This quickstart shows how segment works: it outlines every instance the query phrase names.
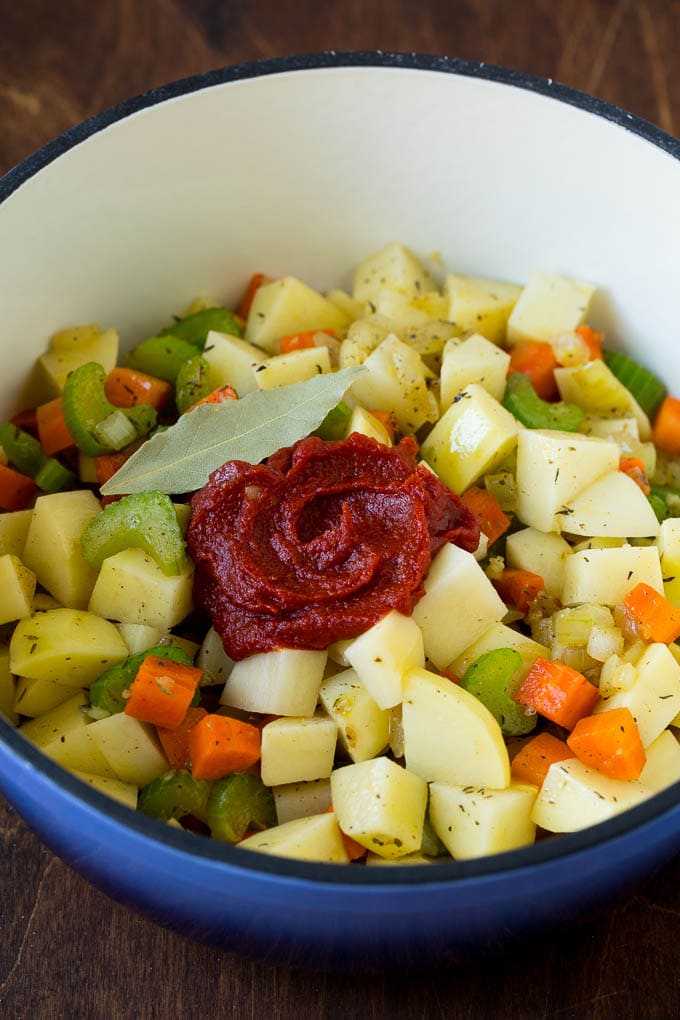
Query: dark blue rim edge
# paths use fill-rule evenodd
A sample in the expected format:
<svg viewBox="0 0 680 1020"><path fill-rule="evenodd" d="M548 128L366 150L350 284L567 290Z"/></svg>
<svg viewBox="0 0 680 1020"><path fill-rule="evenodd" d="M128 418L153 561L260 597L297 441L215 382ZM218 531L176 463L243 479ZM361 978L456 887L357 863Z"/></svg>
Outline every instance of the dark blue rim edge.
<svg viewBox="0 0 680 1020"><path fill-rule="evenodd" d="M135 812L87 786L37 750L0 715L0 740L74 800L84 801L92 811L103 813L125 828L134 828L141 837L165 844L180 855L224 863L231 869L264 873L315 885L332 884L383 887L438 885L497 876L567 858L618 839L630 831L673 812L680 803L680 782L609 821L575 833L563 835L529 847L473 861L443 862L434 869L393 866L384 870L301 862L248 853L186 833L180 832ZM114 106L74 126L8 171L0 180L0 204L29 179L67 151L116 122L159 103L217 85L287 72L348 67L370 67L423 70L476 78L516 87L564 102L623 127L680 160L680 141L647 121L605 101L558 82L490 64L440 56L377 51L327 52L250 62L205 72L158 87Z"/></svg>

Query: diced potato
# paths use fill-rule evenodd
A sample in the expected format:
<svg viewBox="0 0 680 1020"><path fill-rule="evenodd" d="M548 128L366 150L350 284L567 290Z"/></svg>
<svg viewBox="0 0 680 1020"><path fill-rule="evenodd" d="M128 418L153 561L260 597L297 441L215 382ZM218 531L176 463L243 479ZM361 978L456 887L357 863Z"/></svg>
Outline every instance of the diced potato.
<svg viewBox="0 0 680 1020"><path fill-rule="evenodd" d="M260 713L287 716L313 716L327 659L326 651L299 650L282 648L269 652L259 653L238 661L227 678L220 700L222 704Z"/></svg>
<svg viewBox="0 0 680 1020"><path fill-rule="evenodd" d="M272 788L276 808L278 823L282 824L292 820L326 812L331 805L331 791L329 778L307 782L286 784Z"/></svg>
<svg viewBox="0 0 680 1020"><path fill-rule="evenodd" d="M92 738L90 721L83 710L90 702L84 691L78 691L66 701L39 717L23 724L19 731L30 740L52 759L67 768L115 778L114 773Z"/></svg>
<svg viewBox="0 0 680 1020"><path fill-rule="evenodd" d="M88 728L88 733L108 763L115 776L124 782L143 787L166 772L169 766L153 727L121 712L91 723Z"/></svg>
<svg viewBox="0 0 680 1020"><path fill-rule="evenodd" d="M543 578L547 594L557 598L561 598L566 559L572 554L572 549L562 536L552 533L546 533L529 526L506 537L506 561L508 566L530 571L538 574Z"/></svg>
<svg viewBox="0 0 680 1020"><path fill-rule="evenodd" d="M355 300L366 303L373 300L383 288L388 288L409 295L415 295L434 290L434 283L422 264L405 246L394 241L357 264L354 275L353 296Z"/></svg>
<svg viewBox="0 0 680 1020"><path fill-rule="evenodd" d="M550 832L568 832L580 830L610 818L623 811L640 803L651 795L651 791L638 781L613 779L585 765L575 758L562 761L551 765L546 778L539 791L532 813L532 820L540 827Z"/></svg>
<svg viewBox="0 0 680 1020"><path fill-rule="evenodd" d="M255 346L240 338L210 330L202 354L210 366L210 384L215 388L224 385L231 385L240 397L256 390L257 386L254 370L264 361L265 355L262 349Z"/></svg>
<svg viewBox="0 0 680 1020"><path fill-rule="evenodd" d="M535 786L514 783L502 791L486 788L457 787L435 782L430 785L429 817L435 831L453 857L460 860L474 858L507 851L533 844L536 826L530 817L538 790Z"/></svg>
<svg viewBox="0 0 680 1020"><path fill-rule="evenodd" d="M632 478L618 470L614 470L597 479L564 506L569 514L564 516L563 528L573 534L583 535L628 538L656 536L659 532L659 523L649 501Z"/></svg>
<svg viewBox="0 0 680 1020"><path fill-rule="evenodd" d="M138 795L138 788L133 784L123 782L115 778L101 776L79 771L73 769L73 774L91 787L136 811Z"/></svg>
<svg viewBox="0 0 680 1020"><path fill-rule="evenodd" d="M16 693L16 688L15 679L10 669L9 654L9 649L7 645L2 644L0 647L0 713L4 714L11 724L17 725L19 718L15 707Z"/></svg>
<svg viewBox="0 0 680 1020"><path fill-rule="evenodd" d="M96 571L89 566L82 555L80 542L82 533L91 520L101 512L101 505L91 490L77 490L40 496L36 502L26 540L23 557L23 563L37 575L38 582L64 606L73 609L86 609L97 576Z"/></svg>
<svg viewBox="0 0 680 1020"><path fill-rule="evenodd" d="M28 616L32 610L32 602L35 592L37 580L35 573L24 565L16 555L11 553L0 555L0 624L8 623Z"/></svg>
<svg viewBox="0 0 680 1020"><path fill-rule="evenodd" d="M573 330L585 321L595 289L591 283L543 272L535 272L519 296L507 322L507 339L510 345L527 340L548 341L552 338Z"/></svg>
<svg viewBox="0 0 680 1020"><path fill-rule="evenodd" d="M488 709L472 694L448 680L422 669L412 669L405 677L402 716L406 765L409 770L429 782L436 781L457 786L489 787L503 790L510 784L510 767L508 753L499 724Z"/></svg>
<svg viewBox="0 0 680 1020"><path fill-rule="evenodd" d="M0 513L0 555L11 554L22 558L28 530L33 513L31 509L11 512Z"/></svg>
<svg viewBox="0 0 680 1020"><path fill-rule="evenodd" d="M355 433L367 436L387 446L392 446L392 442L389 434L383 423L370 412L360 406L356 406L353 410L347 428L347 436Z"/></svg>
<svg viewBox="0 0 680 1020"><path fill-rule="evenodd" d="M613 606L622 603L625 595L641 582L648 584L659 592L664 589L658 550L655 546L639 547L626 544L617 548L595 548L574 553L566 560L562 598L564 605L574 605L585 602Z"/></svg>
<svg viewBox="0 0 680 1020"><path fill-rule="evenodd" d="M637 421L640 439L644 441L649 439L651 434L649 419L628 389L616 377L602 359L596 359L574 368L557 368L554 374L562 400L577 404L585 410L597 415L604 415L611 418L633 416Z"/></svg>
<svg viewBox="0 0 680 1020"><path fill-rule="evenodd" d="M523 523L545 532L570 531L569 515L562 514L566 504L599 477L618 468L620 451L615 443L574 433L549 430L526 429L519 433L517 444L517 471L516 475L518 500L517 515Z"/></svg>
<svg viewBox="0 0 680 1020"><path fill-rule="evenodd" d="M657 544L660 554L661 570L663 578L663 593L676 607L680 607L680 518L668 518L661 523Z"/></svg>
<svg viewBox="0 0 680 1020"><path fill-rule="evenodd" d="M331 367L329 348L325 346L316 346L277 355L269 358L256 367L253 371L257 388L261 390L267 390L308 380L322 374L330 373Z"/></svg>
<svg viewBox="0 0 680 1020"><path fill-rule="evenodd" d="M14 701L14 712L32 718L38 717L63 703L73 696L74 687L61 684L53 680L17 677Z"/></svg>
<svg viewBox="0 0 680 1020"><path fill-rule="evenodd" d="M38 359L42 385L48 397L56 397L60 395L68 375L80 365L93 361L102 365L108 374L118 363L119 339L118 334L113 328L101 332L98 326L87 326L74 327L57 332L51 339L49 350Z"/></svg>
<svg viewBox="0 0 680 1020"><path fill-rule="evenodd" d="M440 404L442 412L448 409L457 395L472 383L478 384L500 403L504 394L510 355L477 332L462 342L448 340L444 349L440 378Z"/></svg>
<svg viewBox="0 0 680 1020"><path fill-rule="evenodd" d="M424 667L425 659L422 631L414 619L393 610L353 641L345 650L345 656L358 675L361 682L380 708L387 709L402 701L402 678L407 670L416 666Z"/></svg>
<svg viewBox="0 0 680 1020"><path fill-rule="evenodd" d="M339 308L347 316L349 321L353 321L362 317L365 310L365 304L357 300L341 289L334 289L326 293L325 297Z"/></svg>
<svg viewBox="0 0 680 1020"><path fill-rule="evenodd" d="M350 320L346 313L307 284L291 276L259 287L254 297L245 330L245 339L271 353L277 353L281 337L309 330L337 329L347 325Z"/></svg>
<svg viewBox="0 0 680 1020"><path fill-rule="evenodd" d="M486 652L501 648L511 648L517 650L522 659L522 667L518 676L526 675L538 656L549 657L549 649L544 645L509 627L502 623L494 623L475 641L450 663L450 667L455 674L462 677L470 665Z"/></svg>
<svg viewBox="0 0 680 1020"><path fill-rule="evenodd" d="M377 314L390 318L398 328L405 330L424 325L434 319L442 319L446 316L448 304L445 298L436 291L430 291L414 296L408 295L396 290L388 288L382 288L375 296L371 303Z"/></svg>
<svg viewBox="0 0 680 1020"><path fill-rule="evenodd" d="M428 794L427 783L386 757L379 757L371 760L353 764L334 770L331 775L332 802L341 830L361 845L386 858L397 858L421 849Z"/></svg>
<svg viewBox="0 0 680 1020"><path fill-rule="evenodd" d="M327 713L335 722L340 742L353 762L368 760L381 753L388 745L390 733L390 717L387 711L379 707L360 680L354 669L348 669L324 680L319 691L320 700Z"/></svg>
<svg viewBox="0 0 680 1020"><path fill-rule="evenodd" d="M522 291L522 286L509 283L449 273L445 280L444 292L449 302L447 318L459 328L461 332L473 331L481 334L494 344L502 344L505 339L508 319Z"/></svg>
<svg viewBox="0 0 680 1020"><path fill-rule="evenodd" d="M45 680L53 680L63 685L80 688L86 687L110 666L129 656L127 646L114 624L92 613L65 608L61 608L35 614L20 621L15 628L10 643L10 668L15 675Z"/></svg>
<svg viewBox="0 0 680 1020"><path fill-rule="evenodd" d="M206 683L215 684L224 683L233 669L234 662L225 652L221 638L212 626L207 633L197 654L195 662L196 666L204 671Z"/></svg>
<svg viewBox="0 0 680 1020"><path fill-rule="evenodd" d="M401 432L410 434L415 433L426 421L435 421L439 413L436 399L426 386L430 373L417 352L393 335L389 335L363 361L365 372L355 380L351 387L351 395L368 410L391 409Z"/></svg>
<svg viewBox="0 0 680 1020"><path fill-rule="evenodd" d="M412 614L414 622L422 629L425 654L439 670L446 667L493 624L501 620L507 611L505 605L473 555L448 542L434 557L424 583L425 593L416 605Z"/></svg>
<svg viewBox="0 0 680 1020"><path fill-rule="evenodd" d="M348 863L349 859L342 838L342 834L333 812L329 812L291 820L245 838L238 845L239 849L252 850L267 854L300 860L333 863Z"/></svg>
<svg viewBox="0 0 680 1020"><path fill-rule="evenodd" d="M328 778L332 770L337 740L337 726L331 718L316 715L311 717L286 717L274 720L262 727L261 762L261 777L265 785L272 786Z"/></svg>
<svg viewBox="0 0 680 1020"><path fill-rule="evenodd" d="M640 783L653 792L659 792L676 782L680 782L680 743L674 733L666 728L645 750L646 762L639 779Z"/></svg>
<svg viewBox="0 0 680 1020"><path fill-rule="evenodd" d="M629 709L636 723L644 747L648 747L671 722L680 710L680 666L664 644L654 643L648 647L635 666L636 678L630 689L619 691L608 699L601 699L593 710L593 714L624 707Z"/></svg>
<svg viewBox="0 0 680 1020"><path fill-rule="evenodd" d="M157 627L152 627L144 624L124 623L118 623L117 627L127 646L130 654L137 654L157 645L166 632Z"/></svg>
<svg viewBox="0 0 680 1020"><path fill-rule="evenodd" d="M459 494L479 479L482 475L498 466L515 448L518 435L523 428L517 420L478 384L473 383L468 386L442 416L423 442L421 454L443 481Z"/></svg>
<svg viewBox="0 0 680 1020"><path fill-rule="evenodd" d="M89 604L90 611L104 617L124 623L142 624L167 631L183 620L193 609L192 591L194 567L189 559L179 575L165 575L152 558L139 548L129 548L111 556L104 560L92 592Z"/></svg>
<svg viewBox="0 0 680 1020"><path fill-rule="evenodd" d="M390 335L396 335L402 339L394 323L383 316L372 314L351 324L347 332L347 336L342 340L339 353L339 368L345 368L363 364L367 357Z"/></svg>

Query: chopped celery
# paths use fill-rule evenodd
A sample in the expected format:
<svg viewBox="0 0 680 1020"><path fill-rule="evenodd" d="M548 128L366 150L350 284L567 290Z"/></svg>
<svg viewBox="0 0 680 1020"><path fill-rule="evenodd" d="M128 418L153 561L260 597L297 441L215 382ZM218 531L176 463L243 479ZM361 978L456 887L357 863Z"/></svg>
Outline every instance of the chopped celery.
<svg viewBox="0 0 680 1020"><path fill-rule="evenodd" d="M0 428L0 444L10 462L21 472L33 478L38 488L47 493L59 492L73 487L76 480L74 473L67 469L55 457L47 457L43 454L41 445L33 436L9 422L5 422Z"/></svg>
<svg viewBox="0 0 680 1020"><path fill-rule="evenodd" d="M536 727L536 715L528 715L524 707L513 700L510 691L522 662L519 652L511 648L497 648L483 654L470 665L461 679L461 686L479 699L497 720L504 734L514 736L527 734Z"/></svg>
<svg viewBox="0 0 680 1020"><path fill-rule="evenodd" d="M170 335L191 344L200 350L204 348L208 333L212 330L238 337L242 337L242 330L233 312L223 307L210 307L195 312L178 320L164 330L162 336Z"/></svg>
<svg viewBox="0 0 680 1020"><path fill-rule="evenodd" d="M340 440L345 437L348 424L352 414L352 410L345 402L341 401L325 417L318 428L313 434L326 441Z"/></svg>
<svg viewBox="0 0 680 1020"><path fill-rule="evenodd" d="M146 339L127 354L125 361L127 366L168 381L174 383L183 364L193 358L196 354L196 347L190 342L169 334Z"/></svg>
<svg viewBox="0 0 680 1020"><path fill-rule="evenodd" d="M125 549L133 547L142 548L158 565L166 575L180 574L186 563L185 542L175 509L169 497L161 492L152 490L126 496L119 500L106 506L86 527L81 537L81 548L84 558L93 568L98 569L106 558Z"/></svg>
<svg viewBox="0 0 680 1020"><path fill-rule="evenodd" d="M541 399L536 392L528 376L518 372L512 372L508 377L502 405L529 429L550 429L571 432L577 432L583 418L583 411L576 405L562 402L550 403Z"/></svg>
<svg viewBox="0 0 680 1020"><path fill-rule="evenodd" d="M150 655L161 657L185 665L192 665L192 659L183 649L172 645L158 645L129 657L106 670L91 684L89 692L91 706L96 709L98 718L122 712L125 706L124 693L131 685L143 660Z"/></svg>
<svg viewBox="0 0 680 1020"><path fill-rule="evenodd" d="M95 362L89 362L80 366L69 374L63 389L62 402L64 417L69 431L80 450L93 457L121 449L131 441L147 435L156 423L156 412L152 405L141 403L129 408L117 408L107 400L104 387L107 373L103 366ZM132 427L126 434L132 437L123 439L122 433L114 430L109 437L106 425L101 432L101 426L111 417L119 422L121 414ZM116 445L112 445L108 438L113 439Z"/></svg>
<svg viewBox="0 0 680 1020"><path fill-rule="evenodd" d="M578 606L557 611L553 616L553 627L555 640L562 645L574 648L583 648L587 646L591 630L595 626L609 628L613 627L613 618L610 610L605 606L594 604L585 603Z"/></svg>
<svg viewBox="0 0 680 1020"><path fill-rule="evenodd" d="M660 524L670 515L666 501L663 497L653 490L648 497L650 504Z"/></svg>
<svg viewBox="0 0 680 1020"><path fill-rule="evenodd" d="M178 819L185 815L193 815L199 818L204 816L210 788L206 781L193 778L188 772L172 770L153 780L139 791L138 809L145 814L167 821L172 818Z"/></svg>
<svg viewBox="0 0 680 1020"><path fill-rule="evenodd" d="M642 409L650 418L654 416L667 394L667 389L658 377L629 357L617 351L605 350L603 354L604 361L616 377L630 392L635 398Z"/></svg>
<svg viewBox="0 0 680 1020"><path fill-rule="evenodd" d="M660 521L668 517L680 517L680 491L667 486L659 486L652 484L649 498L657 517ZM663 511L663 517L658 516Z"/></svg>
<svg viewBox="0 0 680 1020"><path fill-rule="evenodd" d="M209 394L212 389L210 381L210 364L200 353L182 364L177 375L175 386L176 390L175 398L177 407L180 413L184 413L200 400Z"/></svg>
<svg viewBox="0 0 680 1020"><path fill-rule="evenodd" d="M223 778L213 782L207 806L207 821L213 837L222 841L233 844L242 839L248 829L260 831L276 825L277 819L274 799L271 789L265 786L259 777L248 773L234 773Z"/></svg>
<svg viewBox="0 0 680 1020"><path fill-rule="evenodd" d="M35 483L44 493L52 493L61 492L74 487L76 482L76 477L74 473L64 466L54 457L44 458L43 464L34 476Z"/></svg>

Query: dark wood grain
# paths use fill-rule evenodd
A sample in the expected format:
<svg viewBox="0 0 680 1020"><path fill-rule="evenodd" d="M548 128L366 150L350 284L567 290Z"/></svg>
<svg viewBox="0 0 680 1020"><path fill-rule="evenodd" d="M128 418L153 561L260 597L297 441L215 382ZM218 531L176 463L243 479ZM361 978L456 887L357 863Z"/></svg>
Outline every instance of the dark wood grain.
<svg viewBox="0 0 680 1020"><path fill-rule="evenodd" d="M8 806L0 802L0 1015L18 1020L219 1017L336 1018L538 1018L612 1020L628 1017L672 1018L680 1015L680 859L664 870L643 891L591 923L505 954L499 959L432 976L350 978L272 968L209 950L154 926L104 897L49 853ZM0 172L5 170L64 129L107 106L169 80L244 60L329 49L390 49L462 56L552 77L617 103L673 132L680 131L680 65L676 56L680 29L680 2L673 0L459 0L417 3L410 0L352 0L340 3L300 0L293 4L231 0L60 0L0 0Z"/></svg>

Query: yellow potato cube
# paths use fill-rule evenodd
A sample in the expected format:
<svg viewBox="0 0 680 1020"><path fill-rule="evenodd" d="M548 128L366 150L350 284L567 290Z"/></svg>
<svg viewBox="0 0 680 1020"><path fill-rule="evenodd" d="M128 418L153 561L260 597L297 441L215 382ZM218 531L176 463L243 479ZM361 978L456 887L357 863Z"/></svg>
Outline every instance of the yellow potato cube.
<svg viewBox="0 0 680 1020"><path fill-rule="evenodd" d="M463 391L436 424L423 443L421 454L443 481L457 493L461 493L484 474L492 470L513 451L523 427L517 420L478 384L472 383Z"/></svg>
<svg viewBox="0 0 680 1020"><path fill-rule="evenodd" d="M435 831L453 857L460 860L474 858L507 851L532 844L535 838L536 823L530 818L538 790L536 786L515 784L501 790L485 788L457 787L435 782L430 785L429 817Z"/></svg>
<svg viewBox="0 0 680 1020"><path fill-rule="evenodd" d="M448 312L446 317L462 332L474 331L481 334L494 344L502 344L505 340L507 321L522 291L522 287L515 284L449 273L445 281L444 292L448 300Z"/></svg>
<svg viewBox="0 0 680 1020"><path fill-rule="evenodd" d="M169 766L153 727L121 712L91 723L88 728L88 733L107 762L114 776L126 783L142 787L165 773Z"/></svg>
<svg viewBox="0 0 680 1020"><path fill-rule="evenodd" d="M308 285L293 277L287 277L259 287L254 297L245 330L245 340L272 353L278 353L280 337L310 330L337 329L347 325L349 321L347 314Z"/></svg>
<svg viewBox="0 0 680 1020"><path fill-rule="evenodd" d="M210 383L213 389L226 384L233 386L240 398L256 390L257 386L254 370L264 361L265 355L263 350L240 338L210 330L202 355L210 365Z"/></svg>
<svg viewBox="0 0 680 1020"><path fill-rule="evenodd" d="M572 549L562 536L554 533L545 533L535 528L529 527L506 536L506 560L508 566L530 571L539 574L544 580L546 592L553 597L561 598L566 559L572 554Z"/></svg>
<svg viewBox="0 0 680 1020"><path fill-rule="evenodd" d="M471 384L478 384L496 400L502 401L505 389L510 356L477 332L464 341L448 340L444 348L440 377L440 404L442 412L450 407L455 397Z"/></svg>
<svg viewBox="0 0 680 1020"><path fill-rule="evenodd" d="M18 722L18 713L14 706L16 695L16 686L15 679L10 669L9 654L9 650L8 646L4 644L0 646L0 712L6 716L10 723L16 725Z"/></svg>
<svg viewBox="0 0 680 1020"><path fill-rule="evenodd" d="M593 548L575 552L566 560L562 596L563 605L569 606L584 603L595 603L608 606L615 606L622 603L627 593L639 583L646 583L659 592L663 591L663 581L658 550L655 546L639 547L626 544L615 548Z"/></svg>
<svg viewBox="0 0 680 1020"><path fill-rule="evenodd" d="M0 513L0 555L13 554L22 559L28 530L33 513L31 509L11 512Z"/></svg>
<svg viewBox="0 0 680 1020"><path fill-rule="evenodd" d="M527 340L548 341L552 338L572 331L585 321L595 289L591 283L543 272L535 272L521 292L509 317L507 325L507 339L510 345Z"/></svg>
<svg viewBox="0 0 680 1020"><path fill-rule="evenodd" d="M593 711L593 715L624 706L629 709L636 723L643 746L647 747L662 733L680 710L680 666L665 644L655 643L649 645L635 666L635 680L630 688L619 691L609 698L599 700Z"/></svg>
<svg viewBox="0 0 680 1020"><path fill-rule="evenodd" d="M115 367L118 361L119 341L118 333L112 328L101 332L98 326L83 326L63 330L52 337L48 351L37 360L43 387L50 397L57 397L61 392L67 377L73 370L85 363L94 361L102 365L107 373Z"/></svg>
<svg viewBox="0 0 680 1020"><path fill-rule="evenodd" d="M220 700L222 704L260 713L287 716L313 716L327 659L327 652L281 648L270 652L259 653L236 662L226 681Z"/></svg>
<svg viewBox="0 0 680 1020"><path fill-rule="evenodd" d="M270 786L328 778L332 771L337 739L337 727L332 719L321 716L306 717L290 717L277 719L262 727L261 750L261 777L264 784Z"/></svg>
<svg viewBox="0 0 680 1020"><path fill-rule="evenodd" d="M0 555L0 625L26 617L31 613L37 580L35 573L26 567L17 556L11 553Z"/></svg>
<svg viewBox="0 0 680 1020"><path fill-rule="evenodd" d="M16 683L16 690L14 700L14 712L32 718L38 717L63 703L73 696L73 687L61 684L53 680L18 677Z"/></svg>
<svg viewBox="0 0 680 1020"><path fill-rule="evenodd" d="M387 446L392 446L392 442L385 426L370 412L359 405L353 409L347 429L347 435L354 433L365 435Z"/></svg>
<svg viewBox="0 0 680 1020"><path fill-rule="evenodd" d="M320 374L325 374L331 371L331 365L329 349L325 346L316 346L278 355L269 358L253 369L256 385L261 390L268 390L308 380Z"/></svg>
<svg viewBox="0 0 680 1020"><path fill-rule="evenodd" d="M111 665L127 657L129 650L114 624L92 613L64 608L60 608L34 614L21 620L15 628L10 643L10 666L13 673L20 676L55 681L65 686L85 688Z"/></svg>
<svg viewBox="0 0 680 1020"><path fill-rule="evenodd" d="M646 762L639 779L642 784L653 792L659 792L676 782L680 781L680 742L671 730L666 729L645 748Z"/></svg>
<svg viewBox="0 0 680 1020"><path fill-rule="evenodd" d="M86 609L97 575L82 556L80 541L86 525L101 511L101 505L90 490L78 490L41 496L37 499L27 535L23 558L25 565L37 575L38 582L64 606L74 609Z"/></svg>
<svg viewBox="0 0 680 1020"><path fill-rule="evenodd" d="M118 779L100 776L73 770L73 774L91 787L136 811L138 795L138 788L133 784L125 783Z"/></svg>
<svg viewBox="0 0 680 1020"><path fill-rule="evenodd" d="M331 805L330 779L326 778L307 782L285 784L272 787L276 808L278 823L282 824L292 820L326 812Z"/></svg>
<svg viewBox="0 0 680 1020"><path fill-rule="evenodd" d="M647 799L653 793L639 781L613 779L585 765L575 758L555 763L551 766L538 794L532 812L532 820L540 827L550 832L567 832L576 831L605 820Z"/></svg>
<svg viewBox="0 0 680 1020"><path fill-rule="evenodd" d="M334 863L348 863L349 859L343 843L341 832L334 813L330 812L307 817L294 819L246 838L238 844L239 849L252 850L267 854L300 860Z"/></svg>
<svg viewBox="0 0 680 1020"><path fill-rule="evenodd" d="M350 393L361 405L370 410L390 409L401 431L408 434L415 433L426 421L435 421L438 416L438 405L435 397L427 387L427 379L432 375L417 352L391 333L364 359L363 364L366 371L353 382Z"/></svg>
<svg viewBox="0 0 680 1020"><path fill-rule="evenodd" d="M193 609L192 589L194 566L189 560L179 575L165 575L152 558L139 548L131 548L120 552L104 560L92 592L89 604L90 611L106 618L124 623L137 623L167 631L183 620Z"/></svg>
<svg viewBox="0 0 680 1020"><path fill-rule="evenodd" d="M434 290L434 283L422 264L411 251L399 242L392 242L368 257L358 264L354 274L353 297L360 302L372 301L382 289L387 288L401 292L407 295L415 295Z"/></svg>
<svg viewBox="0 0 680 1020"><path fill-rule="evenodd" d="M388 746L390 733L390 713L379 707L360 680L354 669L348 669L324 680L319 693L321 703L336 725L340 742L353 762L368 760L381 753Z"/></svg>
<svg viewBox="0 0 680 1020"><path fill-rule="evenodd" d="M393 610L353 641L345 650L345 657L356 671L361 682L380 709L387 709L400 703L402 699L402 679L407 670L417 666L424 667L425 657L422 631L414 619Z"/></svg>
<svg viewBox="0 0 680 1020"><path fill-rule="evenodd" d="M69 699L38 718L25 723L20 728L20 732L29 739L52 759L67 768L104 776L115 777L114 773L92 739L90 721L83 710L90 701L84 691L79 691Z"/></svg>

